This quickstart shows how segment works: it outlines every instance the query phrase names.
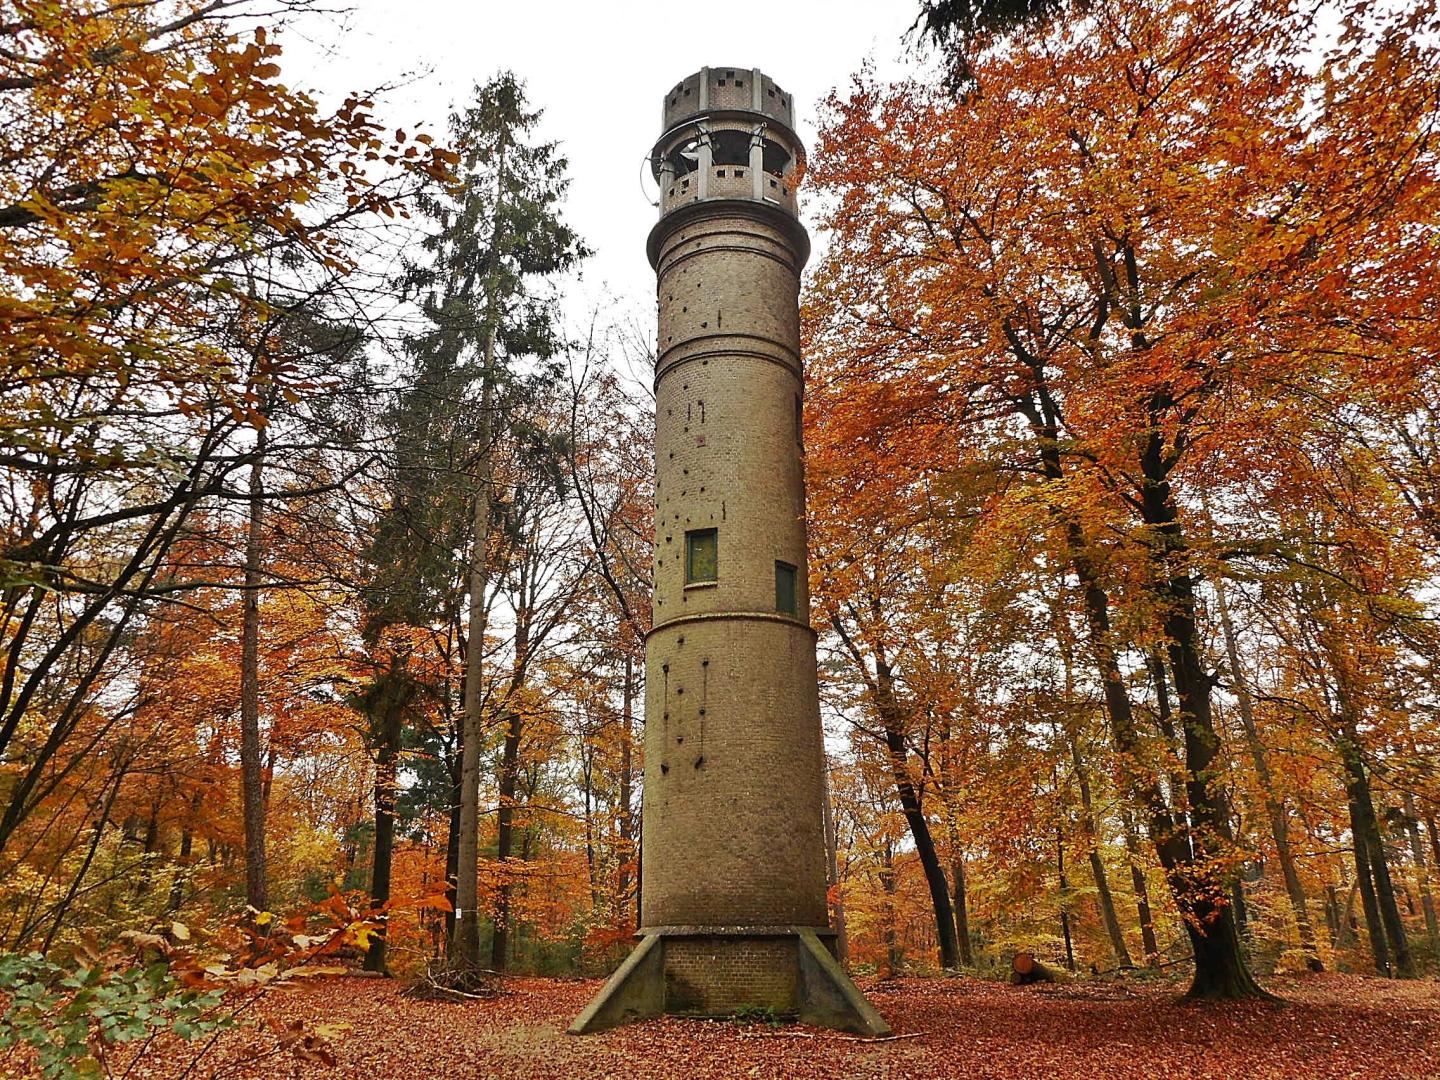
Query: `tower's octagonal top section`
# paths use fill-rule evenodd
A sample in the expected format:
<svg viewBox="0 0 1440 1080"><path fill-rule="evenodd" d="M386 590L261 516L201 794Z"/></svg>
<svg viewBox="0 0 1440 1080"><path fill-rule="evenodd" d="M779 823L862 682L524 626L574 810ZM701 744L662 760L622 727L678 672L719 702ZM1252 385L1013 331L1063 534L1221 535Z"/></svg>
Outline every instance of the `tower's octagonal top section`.
<svg viewBox="0 0 1440 1080"><path fill-rule="evenodd" d="M662 127L667 131L684 121L713 111L734 110L758 112L790 128L794 128L792 97L758 69L731 67L705 67L676 84L666 95L662 116Z"/></svg>
<svg viewBox="0 0 1440 1080"><path fill-rule="evenodd" d="M660 187L660 216L696 201L741 199L767 203L793 215L798 215L795 189L806 151L793 130L793 98L757 68L708 66L678 82L666 95L662 113L662 132L649 157L652 173Z"/></svg>

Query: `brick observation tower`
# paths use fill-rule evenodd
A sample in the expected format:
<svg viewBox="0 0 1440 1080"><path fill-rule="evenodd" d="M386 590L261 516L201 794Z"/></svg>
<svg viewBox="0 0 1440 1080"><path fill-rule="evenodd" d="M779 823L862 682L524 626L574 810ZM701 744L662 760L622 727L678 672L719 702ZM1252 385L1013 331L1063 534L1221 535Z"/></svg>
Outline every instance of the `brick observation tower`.
<svg viewBox="0 0 1440 1080"><path fill-rule="evenodd" d="M659 279L656 376L656 499L653 628L647 639L640 944L569 1030L577 1034L660 1014L723 1016L751 1006L869 1035L889 1030L835 961L826 900L823 751L807 581L798 279L811 247L798 217L795 182L805 152L793 130L792 98L758 69L707 66L666 93L661 134L648 159L660 189L660 219L648 237L647 252Z"/></svg>

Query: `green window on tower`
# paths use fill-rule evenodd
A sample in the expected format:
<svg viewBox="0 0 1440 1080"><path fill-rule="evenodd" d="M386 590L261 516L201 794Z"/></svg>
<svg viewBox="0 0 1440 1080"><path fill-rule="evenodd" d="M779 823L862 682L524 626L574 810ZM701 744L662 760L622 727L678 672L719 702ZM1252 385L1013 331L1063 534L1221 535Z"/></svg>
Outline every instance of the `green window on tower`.
<svg viewBox="0 0 1440 1080"><path fill-rule="evenodd" d="M796 580L796 566L776 560L775 567L776 584L775 589L777 612L794 616L798 614Z"/></svg>
<svg viewBox="0 0 1440 1080"><path fill-rule="evenodd" d="M686 534L686 584L715 583L718 579L718 550L717 529L690 530Z"/></svg>

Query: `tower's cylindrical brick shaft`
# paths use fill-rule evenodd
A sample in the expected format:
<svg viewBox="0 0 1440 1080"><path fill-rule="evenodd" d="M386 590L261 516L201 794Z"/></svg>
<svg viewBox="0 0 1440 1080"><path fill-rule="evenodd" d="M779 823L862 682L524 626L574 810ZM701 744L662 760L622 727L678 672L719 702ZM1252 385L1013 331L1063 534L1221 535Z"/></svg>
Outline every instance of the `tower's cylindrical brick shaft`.
<svg viewBox="0 0 1440 1080"><path fill-rule="evenodd" d="M789 128L790 97L756 71L712 67L676 87L667 98L668 128L652 155L662 187L662 217L650 236L649 252L659 278L656 376L656 524L652 631L647 642L642 928L694 924L825 927L822 744L816 686L815 635L809 626L801 420L803 395L798 323L798 279L810 245L795 215L792 175L802 149Z"/></svg>
<svg viewBox="0 0 1440 1080"><path fill-rule="evenodd" d="M661 1012L717 1015L757 1006L872 1035L887 1029L833 960L826 899L823 746L807 582L798 289L810 242L797 216L795 184L805 152L793 130L791 96L756 69L709 67L680 82L665 97L662 133L649 158L660 192L660 219L650 234L647 251L657 274L656 453L653 628L647 638L640 945L573 1026L578 1033Z"/></svg>

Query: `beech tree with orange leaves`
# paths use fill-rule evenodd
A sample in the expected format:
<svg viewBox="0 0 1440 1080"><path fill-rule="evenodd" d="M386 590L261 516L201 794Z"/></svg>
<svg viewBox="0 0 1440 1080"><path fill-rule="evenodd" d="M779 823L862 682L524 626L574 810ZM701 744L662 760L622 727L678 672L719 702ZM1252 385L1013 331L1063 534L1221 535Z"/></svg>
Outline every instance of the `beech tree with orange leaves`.
<svg viewBox="0 0 1440 1080"><path fill-rule="evenodd" d="M887 86L863 72L847 96L834 99L810 177L831 200L834 243L818 275L812 336L822 378L849 393L824 425L837 458L859 463L879 445L917 476L971 466L997 475L987 515L1053 534L1079 590L1124 788L1143 812L1188 930L1197 966L1192 995L1226 997L1260 994L1243 961L1230 892L1239 868L1202 621L1204 583L1233 553L1208 548L1198 498L1234 497L1220 481L1279 465L1294 440L1328 419L1325 404L1415 392L1434 355L1420 317L1435 300L1430 280L1407 269L1430 264L1435 190L1428 151L1436 89L1430 4L1384 18L1362 4L1346 8L1333 40L1311 12L1271 3L1145 5L1097 2L975 44L968 57L971 86L961 94L916 80ZM1143 758L1119 653L1129 640L1160 649L1175 696L1184 768L1179 789L1169 791ZM1313 42L1321 62L1302 63L1295 42ZM861 488L874 478L852 471L845 480ZM1258 526L1241 544L1264 542Z"/></svg>

